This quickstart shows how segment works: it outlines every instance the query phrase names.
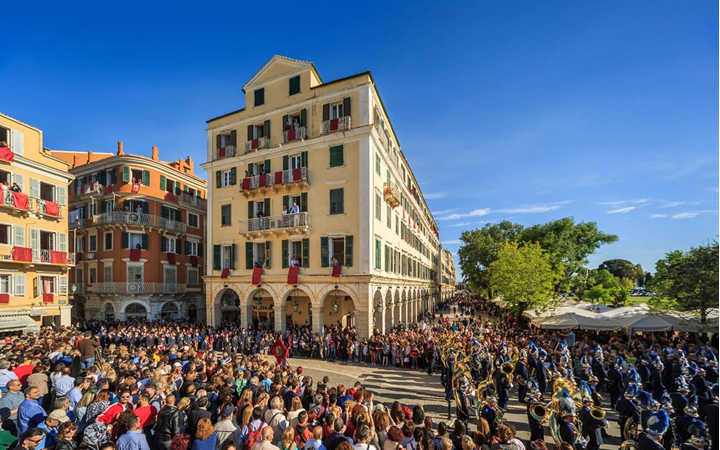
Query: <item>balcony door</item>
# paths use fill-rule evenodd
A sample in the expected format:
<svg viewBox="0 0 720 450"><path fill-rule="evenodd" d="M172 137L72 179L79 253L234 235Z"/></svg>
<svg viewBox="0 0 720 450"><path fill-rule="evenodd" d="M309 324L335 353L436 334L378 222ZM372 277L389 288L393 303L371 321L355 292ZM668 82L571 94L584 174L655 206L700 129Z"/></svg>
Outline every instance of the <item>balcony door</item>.
<svg viewBox="0 0 720 450"><path fill-rule="evenodd" d="M173 266L164 266L163 273L164 287L165 292L175 292L176 288L177 280L177 268Z"/></svg>
<svg viewBox="0 0 720 450"><path fill-rule="evenodd" d="M143 292L144 278L144 266L141 264L133 264L127 263L127 292L130 293L139 292Z"/></svg>

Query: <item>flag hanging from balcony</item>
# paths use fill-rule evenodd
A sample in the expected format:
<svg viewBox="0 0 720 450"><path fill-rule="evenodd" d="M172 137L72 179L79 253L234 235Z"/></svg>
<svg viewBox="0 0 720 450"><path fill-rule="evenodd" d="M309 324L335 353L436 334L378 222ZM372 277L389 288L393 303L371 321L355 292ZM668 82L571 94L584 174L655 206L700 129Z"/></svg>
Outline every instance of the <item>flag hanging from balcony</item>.
<svg viewBox="0 0 720 450"><path fill-rule="evenodd" d="M258 176L258 186L261 187L265 187L266 177L264 174Z"/></svg>
<svg viewBox="0 0 720 450"><path fill-rule="evenodd" d="M171 252L167 252L167 259L169 264L174 265L176 264L176 254Z"/></svg>
<svg viewBox="0 0 720 450"><path fill-rule="evenodd" d="M109 193L113 192L113 186L112 184L108 184L106 188L106 192Z"/></svg>
<svg viewBox="0 0 720 450"><path fill-rule="evenodd" d="M224 147L221 147L219 150L219 158L221 159L225 157L226 151Z"/></svg>
<svg viewBox="0 0 720 450"><path fill-rule="evenodd" d="M53 303L54 298L54 294L50 293L43 293L43 302L46 303Z"/></svg>
<svg viewBox="0 0 720 450"><path fill-rule="evenodd" d="M221 278L226 279L224 278L228 278L230 270L228 269L230 268L224 268L221 273Z"/></svg>
<svg viewBox="0 0 720 450"><path fill-rule="evenodd" d="M166 196L166 200L171 201L176 201L176 198L173 192L167 192Z"/></svg>
<svg viewBox="0 0 720 450"><path fill-rule="evenodd" d="M141 249L137 248L130 250L130 261L136 262L140 260L141 253Z"/></svg>
<svg viewBox="0 0 720 450"><path fill-rule="evenodd" d="M0 294L0 303L5 303L5 304L9 303L9 294Z"/></svg>
<svg viewBox="0 0 720 450"><path fill-rule="evenodd" d="M246 191L249 190L250 182L250 178L244 178L242 182L242 190Z"/></svg>
<svg viewBox="0 0 720 450"><path fill-rule="evenodd" d="M251 148L253 149L257 149L259 145L259 140L257 139L253 139L251 143Z"/></svg>
<svg viewBox="0 0 720 450"><path fill-rule="evenodd" d="M298 281L299 267L294 266L289 268L288 275L287 283L291 285L297 284Z"/></svg>
<svg viewBox="0 0 720 450"><path fill-rule="evenodd" d="M56 264L66 264L67 262L67 254L66 252L56 251L52 251L50 252L51 258L51 263Z"/></svg>
<svg viewBox="0 0 720 450"><path fill-rule="evenodd" d="M132 186L132 192L134 193L138 193L139 191L139 187L140 187L139 183L133 183Z"/></svg>
<svg viewBox="0 0 720 450"><path fill-rule="evenodd" d="M15 261L19 261L32 262L32 252L31 248L28 248L16 246L12 250L12 259Z"/></svg>
<svg viewBox="0 0 720 450"><path fill-rule="evenodd" d="M14 153L7 147L0 147L0 159L10 162L14 162Z"/></svg>
<svg viewBox="0 0 720 450"><path fill-rule="evenodd" d="M337 119L332 119L330 122L330 130L332 131L336 131L338 128L339 119L335 118Z"/></svg>
<svg viewBox="0 0 720 450"><path fill-rule="evenodd" d="M197 267L198 263L198 257L193 255L191 256L190 257L190 262L192 267Z"/></svg>
<svg viewBox="0 0 720 450"><path fill-rule="evenodd" d="M337 264L333 266L332 271L332 277L340 277L342 270L342 264Z"/></svg>
<svg viewBox="0 0 720 450"><path fill-rule="evenodd" d="M26 210L28 209L28 196L20 192L17 192L13 191L13 199L15 208Z"/></svg>
<svg viewBox="0 0 720 450"><path fill-rule="evenodd" d="M59 217L59 206L57 203L50 201L45 201L45 213L48 215L57 217L58 215Z"/></svg>
<svg viewBox="0 0 720 450"><path fill-rule="evenodd" d="M281 171L276 171L274 175L274 184L277 185L282 185L283 183L283 172Z"/></svg>
<svg viewBox="0 0 720 450"><path fill-rule="evenodd" d="M253 268L252 279L252 284L255 285L259 284L261 280L262 272L263 271L262 267L257 266Z"/></svg>
<svg viewBox="0 0 720 450"><path fill-rule="evenodd" d="M294 168L292 172L293 176L293 181L296 182L301 180L302 176L302 172L301 168L296 168L295 170Z"/></svg>

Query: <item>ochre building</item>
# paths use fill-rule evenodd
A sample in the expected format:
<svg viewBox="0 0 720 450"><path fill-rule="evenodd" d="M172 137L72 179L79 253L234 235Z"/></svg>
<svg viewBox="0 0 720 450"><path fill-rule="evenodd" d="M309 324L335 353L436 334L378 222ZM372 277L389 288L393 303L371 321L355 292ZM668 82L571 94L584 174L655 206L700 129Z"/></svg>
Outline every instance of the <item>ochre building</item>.
<svg viewBox="0 0 720 450"><path fill-rule="evenodd" d="M69 251L68 226L67 188L72 177L66 162L54 156L43 147L43 134L41 130L0 113L0 333L23 331L37 331L41 325L71 325L71 308L68 298L69 291L68 272L74 261L74 255Z"/></svg>
<svg viewBox="0 0 720 450"><path fill-rule="evenodd" d="M194 175L194 163L190 157L170 162L160 160L158 147L152 147L151 157L124 153L123 142L119 142L116 154L54 150L53 154L67 162L75 179L69 189L70 221L70 238L76 254L76 266L71 272L71 288L75 291L74 312L79 319L179 319L204 320L203 284L206 199L206 181Z"/></svg>
<svg viewBox="0 0 720 450"><path fill-rule="evenodd" d="M318 332L326 324L354 325L364 337L376 330L384 331L399 323L413 322L440 299L440 246L437 226L399 143L370 71L331 81L323 81L312 63L275 56L243 86L246 98L246 107L208 120L206 169L209 177L208 245L205 303L208 322L213 325L239 320L244 326L258 326L283 330L293 325L309 325Z"/></svg>
<svg viewBox="0 0 720 450"><path fill-rule="evenodd" d="M456 277L454 259L453 253L443 247L441 254L441 263L442 269L440 272L440 276L441 296L442 300L446 300L454 295L456 286Z"/></svg>

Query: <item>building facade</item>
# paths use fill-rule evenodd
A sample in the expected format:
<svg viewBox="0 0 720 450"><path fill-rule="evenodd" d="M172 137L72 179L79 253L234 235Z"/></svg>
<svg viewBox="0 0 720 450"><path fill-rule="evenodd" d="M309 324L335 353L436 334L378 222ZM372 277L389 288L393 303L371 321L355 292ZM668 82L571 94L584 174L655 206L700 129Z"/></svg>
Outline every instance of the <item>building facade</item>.
<svg viewBox="0 0 720 450"><path fill-rule="evenodd" d="M441 263L442 269L440 273L441 298L444 300L448 299L454 295L456 288L456 277L454 259L453 253L443 247L441 254Z"/></svg>
<svg viewBox="0 0 720 450"><path fill-rule="evenodd" d="M203 243L205 235L206 195L206 181L194 175L194 163L190 157L172 162L160 161L158 147L152 147L152 158L124 153L123 143L119 141L117 154L53 150L54 154L68 163L75 178L69 189L70 240L76 254L76 264L70 275L71 289L75 291L74 312L79 319L183 319L204 320L202 277L204 273Z"/></svg>
<svg viewBox="0 0 720 450"><path fill-rule="evenodd" d="M437 226L397 139L371 74L367 72L324 83L312 63L275 56L244 85L247 107L209 120L206 169L210 178L205 305L209 324L217 325L229 320L239 320L244 326L262 326L283 330L292 325L309 325L316 331L326 325L352 323L364 337L376 330L383 331L399 323L413 321L439 299L440 246Z"/></svg>
<svg viewBox="0 0 720 450"><path fill-rule="evenodd" d="M74 255L69 251L68 228L67 188L72 177L65 162L55 157L43 147L43 131L0 113L0 333L23 331L37 331L41 325L71 325L71 308L68 298L68 271L74 260Z"/></svg>

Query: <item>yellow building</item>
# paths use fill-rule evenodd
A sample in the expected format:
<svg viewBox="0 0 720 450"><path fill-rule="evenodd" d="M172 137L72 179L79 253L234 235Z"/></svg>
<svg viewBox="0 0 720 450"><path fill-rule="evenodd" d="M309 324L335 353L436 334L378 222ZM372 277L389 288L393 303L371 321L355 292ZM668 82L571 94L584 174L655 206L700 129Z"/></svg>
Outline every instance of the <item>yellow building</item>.
<svg viewBox="0 0 720 450"><path fill-rule="evenodd" d="M67 172L67 164L44 149L42 131L8 116L0 113L0 333L15 331L36 331L40 325L70 325L70 305L68 299L68 269L74 262L74 254L68 252L68 232L67 187L73 176Z"/></svg>
<svg viewBox="0 0 720 450"><path fill-rule="evenodd" d="M456 277L454 259L453 254L448 250L443 248L441 252L441 261L442 269L440 273L441 298L445 300L449 298L454 294L456 285Z"/></svg>
<svg viewBox="0 0 720 450"><path fill-rule="evenodd" d="M245 108L208 120L207 162L203 166L209 174L209 193L206 298L208 323L216 325L228 320L240 320L243 325L259 325L283 330L292 325L310 325L316 331L327 325L352 323L364 337L376 329L383 331L396 324L413 321L439 299L440 247L436 225L396 136L370 71L324 83L313 64L276 55L242 87L247 97Z"/></svg>

